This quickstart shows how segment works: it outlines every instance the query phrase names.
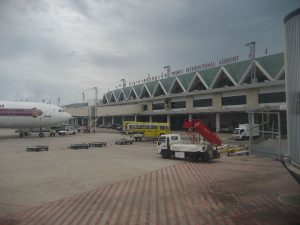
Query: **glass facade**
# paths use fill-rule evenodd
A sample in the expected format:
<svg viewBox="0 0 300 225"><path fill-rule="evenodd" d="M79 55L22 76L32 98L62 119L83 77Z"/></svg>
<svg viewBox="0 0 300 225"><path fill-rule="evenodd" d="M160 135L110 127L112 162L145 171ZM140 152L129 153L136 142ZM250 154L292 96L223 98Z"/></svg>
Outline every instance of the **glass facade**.
<svg viewBox="0 0 300 225"><path fill-rule="evenodd" d="M286 102L286 96L285 92L276 92L274 93L267 93L259 94L258 98L258 102L261 103L273 103L282 102Z"/></svg>
<svg viewBox="0 0 300 225"><path fill-rule="evenodd" d="M186 102L184 101L178 101L176 102L171 102L171 109L187 108L186 107Z"/></svg>
<svg viewBox="0 0 300 225"><path fill-rule="evenodd" d="M193 107L208 107L212 106L212 98L206 98L208 99L203 99L193 100Z"/></svg>
<svg viewBox="0 0 300 225"><path fill-rule="evenodd" d="M153 110L161 110L165 109L165 104L163 103L157 103L152 105Z"/></svg>
<svg viewBox="0 0 300 225"><path fill-rule="evenodd" d="M240 96L236 96L222 97L222 106L233 105L242 105L246 104L246 95L242 95Z"/></svg>

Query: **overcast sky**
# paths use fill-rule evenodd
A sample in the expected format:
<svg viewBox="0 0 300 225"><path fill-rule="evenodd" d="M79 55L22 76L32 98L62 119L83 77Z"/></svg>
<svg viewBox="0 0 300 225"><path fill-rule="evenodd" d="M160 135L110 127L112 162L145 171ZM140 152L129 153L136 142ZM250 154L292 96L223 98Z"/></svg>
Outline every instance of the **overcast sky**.
<svg viewBox="0 0 300 225"><path fill-rule="evenodd" d="M300 0L154 0L148 1L136 0L0 0L0 100L29 100L40 101L44 99L56 104L57 96L61 98L61 104L80 102L82 91L96 86L100 88L100 94L113 89L120 83L120 79L124 78L128 82L144 79L150 73L152 77L166 71L162 67L170 64L172 71L233 56L239 55L240 60L247 59L249 49L243 45L250 41L256 41L256 56L263 56L266 48L269 54L284 52L284 30L283 19L286 14L300 7Z"/></svg>

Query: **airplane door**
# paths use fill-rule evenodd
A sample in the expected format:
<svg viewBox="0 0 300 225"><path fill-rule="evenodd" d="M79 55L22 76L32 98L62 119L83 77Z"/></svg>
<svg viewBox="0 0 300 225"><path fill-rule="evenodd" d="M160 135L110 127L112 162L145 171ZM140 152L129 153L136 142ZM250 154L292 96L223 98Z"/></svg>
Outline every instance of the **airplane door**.
<svg viewBox="0 0 300 225"><path fill-rule="evenodd" d="M43 112L44 116L45 117L51 118L51 108L47 106L45 108L44 114Z"/></svg>
<svg viewBox="0 0 300 225"><path fill-rule="evenodd" d="M51 108L49 106L45 106L43 112L43 116L42 114L41 120L43 117L43 121L44 125L46 125L50 123L51 119Z"/></svg>
<svg viewBox="0 0 300 225"><path fill-rule="evenodd" d="M13 109L13 106L9 105L7 105L7 122L8 124L12 124L14 123L15 113L15 109Z"/></svg>

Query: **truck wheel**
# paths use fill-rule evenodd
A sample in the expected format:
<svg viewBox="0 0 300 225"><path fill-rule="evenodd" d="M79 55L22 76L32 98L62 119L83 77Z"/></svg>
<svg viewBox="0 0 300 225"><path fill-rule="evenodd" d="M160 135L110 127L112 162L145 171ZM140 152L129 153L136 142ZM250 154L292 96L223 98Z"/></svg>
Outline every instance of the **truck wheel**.
<svg viewBox="0 0 300 225"><path fill-rule="evenodd" d="M207 151L204 155L204 161L207 162L211 161L211 158L209 153L208 155Z"/></svg>
<svg viewBox="0 0 300 225"><path fill-rule="evenodd" d="M21 138L23 137L23 133L21 131L19 134L20 139Z"/></svg>
<svg viewBox="0 0 300 225"><path fill-rule="evenodd" d="M195 162L199 161L199 158L197 153L196 152L192 152L191 154L190 152L190 161Z"/></svg>
<svg viewBox="0 0 300 225"><path fill-rule="evenodd" d="M161 151L161 154L163 159L166 159L170 158L170 154L171 155L169 150L168 150L165 149Z"/></svg>
<svg viewBox="0 0 300 225"><path fill-rule="evenodd" d="M39 135L39 137L44 137L44 133L42 132L40 132Z"/></svg>

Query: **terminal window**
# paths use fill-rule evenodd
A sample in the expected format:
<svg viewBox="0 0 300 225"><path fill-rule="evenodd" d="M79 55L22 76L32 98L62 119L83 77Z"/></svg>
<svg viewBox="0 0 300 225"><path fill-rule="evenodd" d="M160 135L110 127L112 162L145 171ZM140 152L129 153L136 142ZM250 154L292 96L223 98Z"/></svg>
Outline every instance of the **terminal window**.
<svg viewBox="0 0 300 225"><path fill-rule="evenodd" d="M186 108L186 102L184 101L180 101L176 102L171 102L171 108L174 109L182 108Z"/></svg>
<svg viewBox="0 0 300 225"><path fill-rule="evenodd" d="M147 105L143 105L143 111L147 111L148 109Z"/></svg>
<svg viewBox="0 0 300 225"><path fill-rule="evenodd" d="M193 100L193 106L196 107L208 107L212 106L212 98L207 98L209 99L203 99Z"/></svg>
<svg viewBox="0 0 300 225"><path fill-rule="evenodd" d="M271 103L282 102L286 102L286 96L285 92L276 92L274 93L267 93L259 94L258 98L258 102L261 103Z"/></svg>
<svg viewBox="0 0 300 225"><path fill-rule="evenodd" d="M161 110L165 109L165 104L163 103L158 103L151 105L153 106L153 110Z"/></svg>
<svg viewBox="0 0 300 225"><path fill-rule="evenodd" d="M222 106L233 105L242 105L246 104L246 95L242 95L240 96L234 96L226 97L222 97Z"/></svg>

